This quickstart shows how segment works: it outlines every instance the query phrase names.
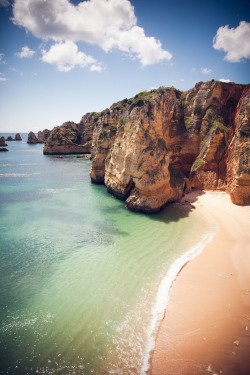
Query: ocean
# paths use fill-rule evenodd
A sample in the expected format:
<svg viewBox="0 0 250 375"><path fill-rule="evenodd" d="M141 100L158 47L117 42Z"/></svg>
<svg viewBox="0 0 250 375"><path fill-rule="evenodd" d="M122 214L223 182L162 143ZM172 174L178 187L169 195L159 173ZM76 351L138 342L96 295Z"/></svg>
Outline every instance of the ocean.
<svg viewBox="0 0 250 375"><path fill-rule="evenodd" d="M213 220L194 211L190 212L179 204L171 204L157 214L132 213L126 209L124 203L107 193L105 186L92 184L89 175L91 161L86 158L80 160L74 156L66 156L62 159L43 155L43 144L30 145L26 144L27 134L21 134L23 141L7 142L9 151L0 153L0 283L0 374L30 374L123 375L145 375L148 369L150 354L154 346L156 332L168 302L172 283L183 265L202 250L218 229Z"/></svg>

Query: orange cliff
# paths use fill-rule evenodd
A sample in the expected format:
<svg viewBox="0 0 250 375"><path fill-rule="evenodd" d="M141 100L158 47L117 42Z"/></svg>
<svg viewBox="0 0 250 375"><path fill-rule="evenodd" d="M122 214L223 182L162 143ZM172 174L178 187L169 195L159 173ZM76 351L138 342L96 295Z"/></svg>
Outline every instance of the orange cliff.
<svg viewBox="0 0 250 375"><path fill-rule="evenodd" d="M250 93L250 86L231 83L212 82L198 82L193 89L184 92L171 88L162 88L140 93L134 97L114 104L103 112L86 114L79 124L68 122L52 130L44 146L44 154L91 153L92 164L90 174L92 182L105 184L109 192L125 200L128 208L135 211L156 212L168 202L180 200L184 192L192 188L227 191L231 196L232 201L237 204L250 204L250 198Z"/></svg>

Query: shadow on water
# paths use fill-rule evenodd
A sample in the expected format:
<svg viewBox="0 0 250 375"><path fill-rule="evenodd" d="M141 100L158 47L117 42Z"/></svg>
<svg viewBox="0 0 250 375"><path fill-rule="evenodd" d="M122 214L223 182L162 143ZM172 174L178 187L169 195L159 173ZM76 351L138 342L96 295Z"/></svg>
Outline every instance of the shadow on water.
<svg viewBox="0 0 250 375"><path fill-rule="evenodd" d="M196 190L192 191L191 195L183 196L180 202L175 202L166 204L159 212L153 213L134 212L127 209L125 204L125 200L123 200L108 192L105 185L98 185L92 184L94 190L98 190L106 195L106 199L111 199L116 201L115 208L113 204L111 205L106 205L99 208L105 214L113 214L114 210L118 212L126 211L129 218L132 215L138 215L144 217L150 218L152 220L166 223L177 222L182 219L188 217L195 208L193 205L199 198L204 192L200 190Z"/></svg>

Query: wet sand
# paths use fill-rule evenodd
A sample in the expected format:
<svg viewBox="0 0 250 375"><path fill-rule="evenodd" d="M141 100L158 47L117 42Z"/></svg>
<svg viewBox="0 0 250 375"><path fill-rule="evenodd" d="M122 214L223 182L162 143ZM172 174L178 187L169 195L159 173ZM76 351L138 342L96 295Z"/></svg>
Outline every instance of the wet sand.
<svg viewBox="0 0 250 375"><path fill-rule="evenodd" d="M219 225L219 231L212 240L205 248L202 253L184 267L173 284L169 304L157 335L155 350L152 355L149 375L196 375L209 374L250 375L250 206L244 207L233 205L227 193L213 192L207 192L195 198L198 193L192 193L184 197L184 201L190 201L198 210L202 210L213 217Z"/></svg>

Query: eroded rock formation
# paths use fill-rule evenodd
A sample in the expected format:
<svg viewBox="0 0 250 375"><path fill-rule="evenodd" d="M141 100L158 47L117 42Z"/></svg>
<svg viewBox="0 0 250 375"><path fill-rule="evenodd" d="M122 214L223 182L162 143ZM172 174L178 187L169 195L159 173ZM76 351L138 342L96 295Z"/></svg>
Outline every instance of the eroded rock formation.
<svg viewBox="0 0 250 375"><path fill-rule="evenodd" d="M22 141L21 135L18 133L15 135L15 141Z"/></svg>
<svg viewBox="0 0 250 375"><path fill-rule="evenodd" d="M78 124L69 121L64 123L62 126L55 127L51 132L45 143L44 150L44 154L76 154L91 153L92 140L93 130L97 121L96 113L89 113L82 117L81 122Z"/></svg>
<svg viewBox="0 0 250 375"><path fill-rule="evenodd" d="M0 146L8 146L5 140L5 138L3 135L0 139Z"/></svg>
<svg viewBox="0 0 250 375"><path fill-rule="evenodd" d="M51 154L82 153L91 152L92 164L90 175L92 182L105 183L109 192L125 200L128 208L137 211L152 212L157 211L168 202L179 200L185 191L191 188L227 190L235 204L250 204L250 172L249 163L250 149L249 145L250 127L250 86L211 81L198 83L193 89L184 92L171 88L161 88L141 93L132 98L114 104L108 109L100 113L92 113L84 116L79 124L69 122L53 129L44 147L44 153Z"/></svg>
<svg viewBox="0 0 250 375"><path fill-rule="evenodd" d="M28 144L45 143L45 142L49 136L50 132L48 129L44 129L46 130L40 131L38 132L37 137L33 131L29 132L27 142Z"/></svg>

